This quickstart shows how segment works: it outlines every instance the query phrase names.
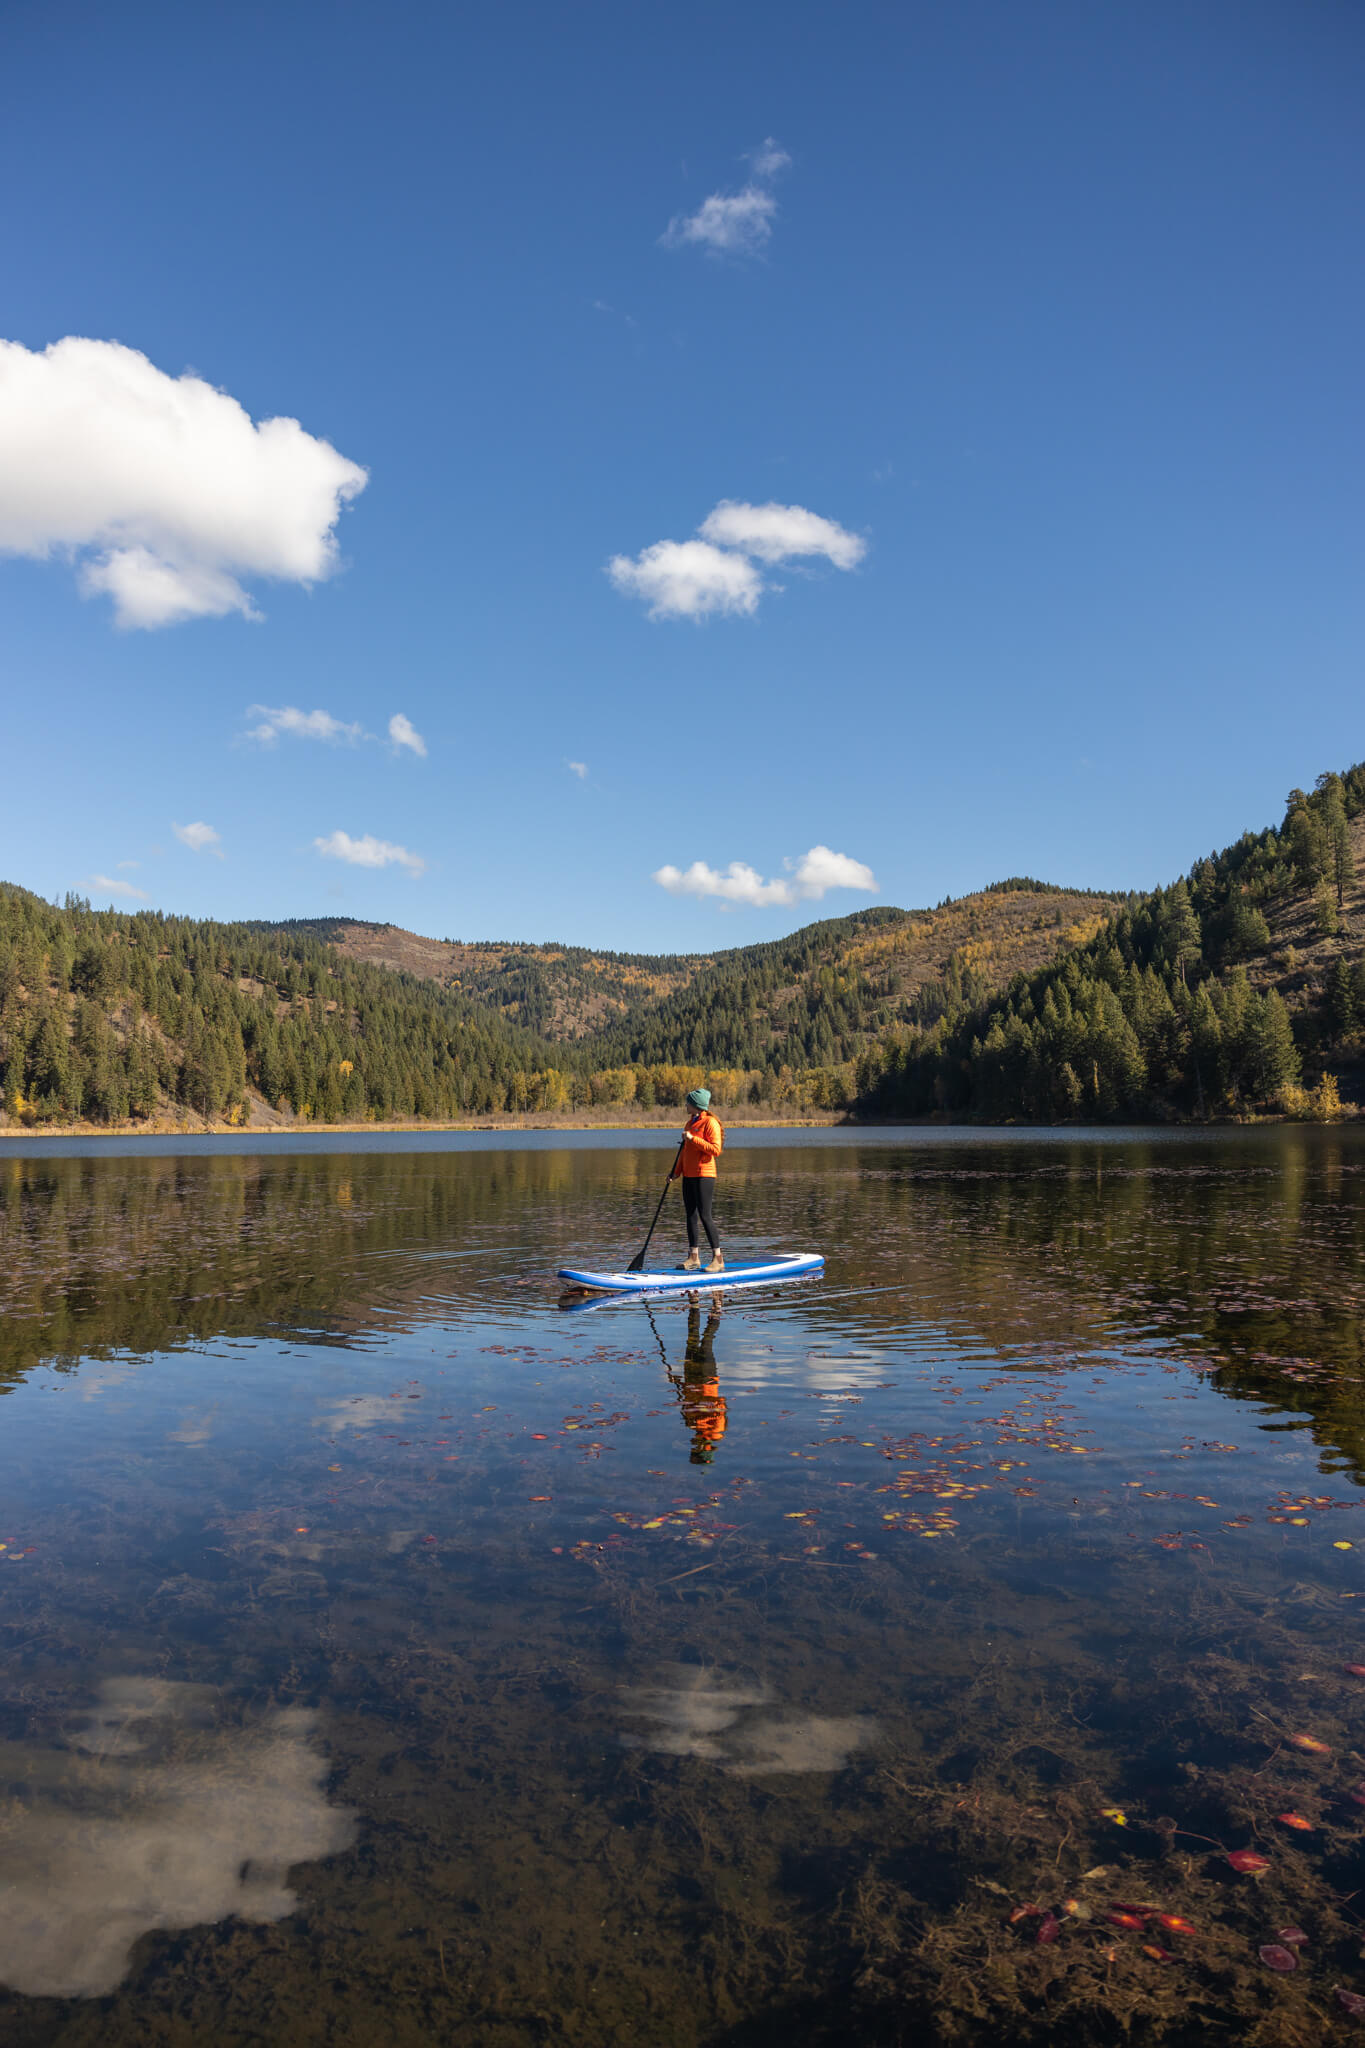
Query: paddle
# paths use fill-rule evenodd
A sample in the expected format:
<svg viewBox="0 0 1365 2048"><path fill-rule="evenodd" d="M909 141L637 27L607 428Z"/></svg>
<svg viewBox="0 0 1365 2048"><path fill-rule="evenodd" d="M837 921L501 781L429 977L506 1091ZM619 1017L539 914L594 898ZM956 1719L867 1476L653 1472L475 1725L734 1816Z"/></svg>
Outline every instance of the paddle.
<svg viewBox="0 0 1365 2048"><path fill-rule="evenodd" d="M683 1148L686 1142L686 1132L679 1144L674 1162L641 1250L625 1270L628 1274L642 1271L645 1257L655 1228L658 1222L672 1179L682 1155Z"/></svg>

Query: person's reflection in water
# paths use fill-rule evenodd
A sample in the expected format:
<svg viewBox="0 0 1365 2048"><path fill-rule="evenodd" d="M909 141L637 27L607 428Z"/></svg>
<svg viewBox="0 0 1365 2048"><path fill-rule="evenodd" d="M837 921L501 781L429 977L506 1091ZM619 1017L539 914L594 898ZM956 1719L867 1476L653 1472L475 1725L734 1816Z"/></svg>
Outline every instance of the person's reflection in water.
<svg viewBox="0 0 1365 2048"><path fill-rule="evenodd" d="M716 1447L727 1429L727 1403L721 1393L713 1344L724 1306L719 1295L712 1295L708 1302L708 1316L703 1330L699 1303L694 1295L689 1305L688 1332L682 1374L668 1370L668 1376L678 1394L681 1413L686 1427L692 1431L691 1463L711 1464Z"/></svg>

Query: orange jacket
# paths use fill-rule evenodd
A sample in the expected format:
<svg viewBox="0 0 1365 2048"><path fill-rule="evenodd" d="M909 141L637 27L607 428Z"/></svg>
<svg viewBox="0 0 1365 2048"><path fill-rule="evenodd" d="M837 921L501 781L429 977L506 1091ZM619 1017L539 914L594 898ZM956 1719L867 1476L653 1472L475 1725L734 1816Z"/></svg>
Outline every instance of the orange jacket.
<svg viewBox="0 0 1365 2048"><path fill-rule="evenodd" d="M723 1130L718 1120L708 1111L698 1111L687 1125L680 1159L671 1177L716 1177L716 1161L723 1149Z"/></svg>
<svg viewBox="0 0 1365 2048"><path fill-rule="evenodd" d="M728 1424L727 1401L720 1393L718 1378L688 1387L681 1402L681 1411L685 1422L702 1442L718 1443L726 1432Z"/></svg>

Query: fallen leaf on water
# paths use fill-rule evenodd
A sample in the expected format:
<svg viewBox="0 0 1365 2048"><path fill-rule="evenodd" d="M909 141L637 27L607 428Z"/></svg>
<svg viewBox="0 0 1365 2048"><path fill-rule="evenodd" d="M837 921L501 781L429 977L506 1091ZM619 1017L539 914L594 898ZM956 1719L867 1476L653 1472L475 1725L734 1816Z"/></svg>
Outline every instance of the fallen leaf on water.
<svg viewBox="0 0 1365 2048"><path fill-rule="evenodd" d="M1158 1922L1168 1933L1193 1934L1198 1931L1193 1923L1179 1915L1164 1913L1156 1915Z"/></svg>
<svg viewBox="0 0 1365 2048"><path fill-rule="evenodd" d="M1294 1925L1276 1930L1276 1937L1278 1941L1290 1946L1306 1944L1309 1938L1304 1930Z"/></svg>
<svg viewBox="0 0 1365 2048"><path fill-rule="evenodd" d="M1268 1858L1252 1850L1240 1850L1228 1854L1227 1861L1234 1870L1242 1874L1258 1874L1271 1867Z"/></svg>
<svg viewBox="0 0 1365 2048"><path fill-rule="evenodd" d="M1353 1663L1348 1663L1342 1667L1344 1672L1348 1675L1359 1678L1365 1678L1365 1665Z"/></svg>
<svg viewBox="0 0 1365 2048"><path fill-rule="evenodd" d="M1298 1966L1298 1959L1293 1949L1277 1944L1268 1944L1261 1947L1258 1952L1261 1960L1267 1967L1276 1972L1285 1973L1295 1970Z"/></svg>
<svg viewBox="0 0 1365 2048"><path fill-rule="evenodd" d="M1310 1735L1303 1733L1295 1733L1287 1737L1287 1741L1294 1747L1306 1754L1327 1756L1332 1753L1329 1745Z"/></svg>
<svg viewBox="0 0 1365 2048"><path fill-rule="evenodd" d="M1335 1995L1339 2003L1348 2015L1357 2018L1365 2018L1365 1996L1338 1985L1335 1989Z"/></svg>
<svg viewBox="0 0 1365 2048"><path fill-rule="evenodd" d="M1139 1931L1145 1926L1145 1916L1125 1911L1110 1911L1104 1916L1108 1923L1132 1931Z"/></svg>
<svg viewBox="0 0 1365 2048"><path fill-rule="evenodd" d="M1292 1812L1285 1812L1274 1816L1277 1821L1286 1826L1299 1831L1312 1831L1314 1824L1299 1814Z"/></svg>
<svg viewBox="0 0 1365 2048"><path fill-rule="evenodd" d="M1061 1930L1061 1924L1055 1915L1049 1912L1045 1914L1039 1926L1036 1938L1037 1944L1047 1944L1055 1942Z"/></svg>
<svg viewBox="0 0 1365 2048"><path fill-rule="evenodd" d="M1175 1959L1172 1953L1154 1945L1142 1944L1142 1952L1154 1960L1161 1962L1168 1962Z"/></svg>
<svg viewBox="0 0 1365 2048"><path fill-rule="evenodd" d="M1026 1918L1039 1916L1043 1910L1039 1905L1030 1903L1016 1905L1011 1910L1008 1917L1008 1925L1014 1925Z"/></svg>
<svg viewBox="0 0 1365 2048"><path fill-rule="evenodd" d="M1100 1810L1101 1816L1112 1821L1116 1825L1122 1827L1127 1825L1127 1814L1119 1807L1105 1807Z"/></svg>

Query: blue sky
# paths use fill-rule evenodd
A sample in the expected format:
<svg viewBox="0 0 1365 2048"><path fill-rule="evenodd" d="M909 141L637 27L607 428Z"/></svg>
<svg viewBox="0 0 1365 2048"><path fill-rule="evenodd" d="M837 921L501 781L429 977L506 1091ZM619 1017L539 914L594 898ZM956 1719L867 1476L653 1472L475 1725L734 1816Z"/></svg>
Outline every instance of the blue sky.
<svg viewBox="0 0 1365 2048"><path fill-rule="evenodd" d="M438 936L549 938L653 952L741 943L876 901L919 906L1019 871L1076 885L1149 886L1279 811L1286 789L1365 755L1360 482L1365 16L1346 4L725 6L167 6L11 5L0 29L0 279L0 664L8 761L0 807L0 875L53 896L69 888L198 915L386 918ZM269 457L254 424L280 417L303 431ZM389 740L399 714L426 749ZM44 355L66 336L107 346Z"/></svg>

